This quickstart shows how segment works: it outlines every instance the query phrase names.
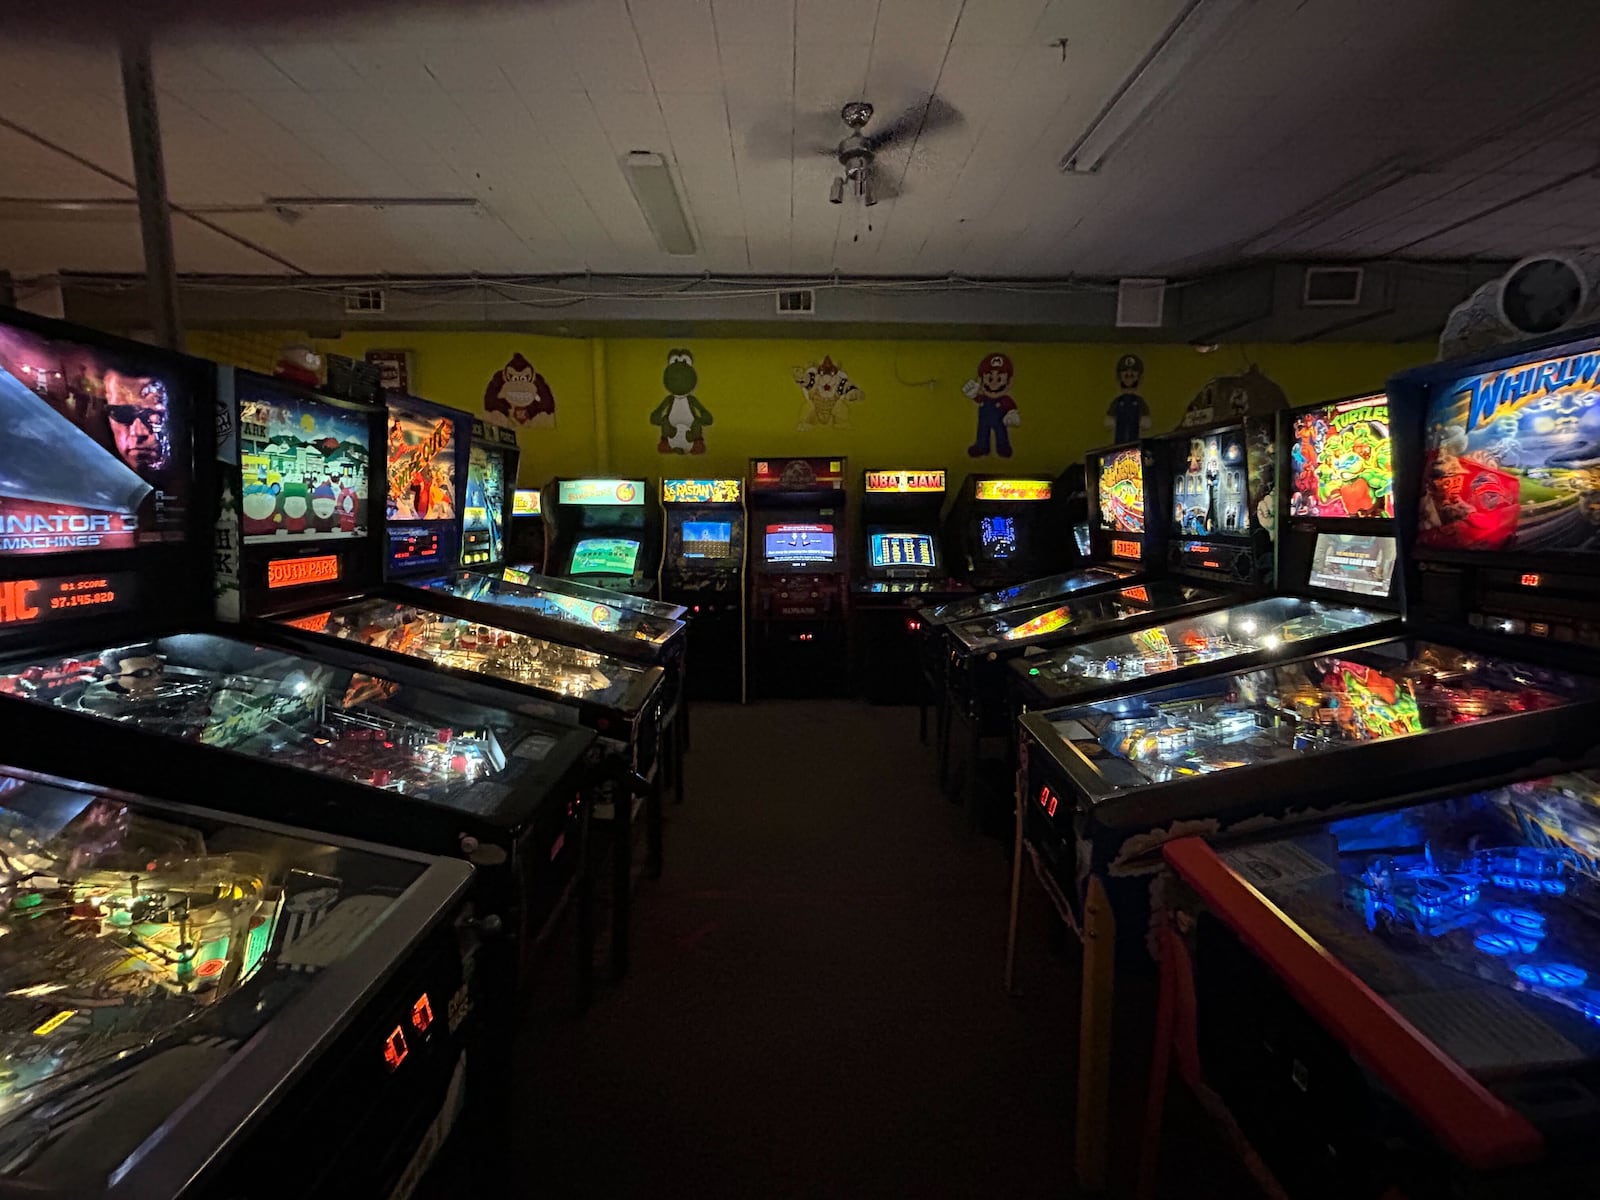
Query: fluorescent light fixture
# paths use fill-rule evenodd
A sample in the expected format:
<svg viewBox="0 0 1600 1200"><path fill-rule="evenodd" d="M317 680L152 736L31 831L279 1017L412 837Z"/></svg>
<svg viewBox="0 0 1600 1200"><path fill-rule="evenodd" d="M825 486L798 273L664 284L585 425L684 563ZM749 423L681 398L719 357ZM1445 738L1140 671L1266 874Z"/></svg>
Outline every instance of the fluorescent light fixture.
<svg viewBox="0 0 1600 1200"><path fill-rule="evenodd" d="M694 255L697 248L696 240L665 159L657 153L634 151L623 158L623 168L637 203L659 246L666 254L680 256Z"/></svg>
<svg viewBox="0 0 1600 1200"><path fill-rule="evenodd" d="M1105 158L1148 116L1189 67L1241 11L1253 4L1255 0L1188 0L1059 163L1063 172L1089 174L1099 170Z"/></svg>

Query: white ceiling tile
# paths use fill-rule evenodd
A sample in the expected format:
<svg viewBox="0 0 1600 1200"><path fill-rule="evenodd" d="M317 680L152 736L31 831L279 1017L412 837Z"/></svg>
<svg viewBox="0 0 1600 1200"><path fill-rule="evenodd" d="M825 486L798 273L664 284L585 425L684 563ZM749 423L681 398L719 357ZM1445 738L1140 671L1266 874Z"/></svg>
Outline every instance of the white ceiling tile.
<svg viewBox="0 0 1600 1200"><path fill-rule="evenodd" d="M596 41L587 40L568 47L571 60L585 89L592 92L613 91L649 92L653 90L647 69L637 41L631 35L624 40Z"/></svg>
<svg viewBox="0 0 1600 1200"><path fill-rule="evenodd" d="M713 14L717 36L721 45L765 43L779 39L793 41L795 0L713 0Z"/></svg>
<svg viewBox="0 0 1600 1200"><path fill-rule="evenodd" d="M360 72L331 45L297 42L293 43L270 43L261 47L262 52L280 72L301 88L313 91L355 90L365 85Z"/></svg>
<svg viewBox="0 0 1600 1200"><path fill-rule="evenodd" d="M796 39L800 44L812 47L821 55L830 45L842 50L851 45L858 45L864 50L869 47L876 21L879 0L794 0L794 22Z"/></svg>

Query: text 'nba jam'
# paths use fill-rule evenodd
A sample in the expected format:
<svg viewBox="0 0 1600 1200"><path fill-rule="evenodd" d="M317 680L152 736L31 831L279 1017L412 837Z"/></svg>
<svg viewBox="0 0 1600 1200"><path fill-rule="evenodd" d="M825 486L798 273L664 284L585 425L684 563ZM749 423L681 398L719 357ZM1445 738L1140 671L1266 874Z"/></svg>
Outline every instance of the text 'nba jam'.
<svg viewBox="0 0 1600 1200"><path fill-rule="evenodd" d="M1523 406L1525 401L1549 393L1558 393L1575 385L1592 383L1600 369L1600 353L1588 353L1538 363L1483 376L1470 381L1469 430L1478 429L1496 418L1503 410Z"/></svg>
<svg viewBox="0 0 1600 1200"><path fill-rule="evenodd" d="M137 519L132 515L96 513L29 513L7 512L0 516L0 552L41 552L68 549L91 549L130 545L137 530Z"/></svg>

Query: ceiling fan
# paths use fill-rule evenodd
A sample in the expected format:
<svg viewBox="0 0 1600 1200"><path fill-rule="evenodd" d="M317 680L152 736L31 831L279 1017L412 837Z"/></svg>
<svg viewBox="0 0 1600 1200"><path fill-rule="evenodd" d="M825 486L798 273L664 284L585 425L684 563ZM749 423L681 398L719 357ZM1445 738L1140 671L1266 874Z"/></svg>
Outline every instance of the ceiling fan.
<svg viewBox="0 0 1600 1200"><path fill-rule="evenodd" d="M849 132L828 152L836 158L843 173L831 182L829 197L831 203L840 204L848 193L870 208L881 198L892 198L898 194L898 182L877 170L877 154L894 146L960 123L962 117L950 104L930 94L925 100L910 107L893 121L871 134L864 131L874 114L874 106L864 100L845 103L839 115Z"/></svg>

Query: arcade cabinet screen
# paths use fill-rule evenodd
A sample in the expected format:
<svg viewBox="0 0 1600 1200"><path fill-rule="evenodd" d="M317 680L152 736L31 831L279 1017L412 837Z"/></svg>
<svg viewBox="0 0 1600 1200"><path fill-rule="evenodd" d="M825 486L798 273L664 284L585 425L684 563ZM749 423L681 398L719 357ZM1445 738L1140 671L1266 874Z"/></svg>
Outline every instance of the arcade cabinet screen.
<svg viewBox="0 0 1600 1200"><path fill-rule="evenodd" d="M0 326L0 425L7 442L0 459L0 556L53 554L130 548L136 545L183 539L191 498L193 380L187 371L158 357L47 337L17 328Z"/></svg>
<svg viewBox="0 0 1600 1200"><path fill-rule="evenodd" d="M891 568L904 566L932 568L937 566L935 549L932 535L924 533L875 533L870 536L870 565L875 568Z"/></svg>
<svg viewBox="0 0 1600 1200"><path fill-rule="evenodd" d="M541 515L541 494L538 489L515 489L513 493L513 506L512 513L513 517L537 516Z"/></svg>
<svg viewBox="0 0 1600 1200"><path fill-rule="evenodd" d="M470 427L467 416L431 407L404 397L394 397L388 402L388 485L387 508L390 569L408 570L424 566L453 565L456 558L457 516L464 462L469 444Z"/></svg>
<svg viewBox="0 0 1600 1200"><path fill-rule="evenodd" d="M1394 508L1390 429L1387 396L1374 396L1294 413L1290 457L1290 515L1320 518L1393 518Z"/></svg>
<svg viewBox="0 0 1600 1200"><path fill-rule="evenodd" d="M366 416L298 394L271 381L236 375L240 427L241 531L245 544L287 540L302 542L365 536L368 526L369 423Z"/></svg>
<svg viewBox="0 0 1600 1200"><path fill-rule="evenodd" d="M767 563L790 563L833 562L835 558L835 537L834 526L830 524L778 524L765 526L765 554Z"/></svg>
<svg viewBox="0 0 1600 1200"><path fill-rule="evenodd" d="M983 516L979 522L980 548L985 557L990 560L1008 560L1017 550L1015 518L1011 516Z"/></svg>
<svg viewBox="0 0 1600 1200"><path fill-rule="evenodd" d="M1600 379L1600 356L1588 352L1471 375L1437 391L1426 416L1426 443L1417 540L1419 546L1468 551L1600 552Z"/></svg>
<svg viewBox="0 0 1600 1200"><path fill-rule="evenodd" d="M1142 475L1142 453L1139 447L1126 447L1100 456L1098 464L1098 500L1099 522L1102 529L1120 533L1143 533L1145 526L1145 494Z"/></svg>
<svg viewBox="0 0 1600 1200"><path fill-rule="evenodd" d="M637 540L617 538L590 538L579 540L575 545L568 573L572 575L600 574L632 576L641 545Z"/></svg>
<svg viewBox="0 0 1600 1200"><path fill-rule="evenodd" d="M1316 537L1308 581L1309 586L1364 596L1384 597L1388 595L1397 558L1396 539L1391 536L1319 532Z"/></svg>
<svg viewBox="0 0 1600 1200"><path fill-rule="evenodd" d="M724 559L731 556L732 523L727 521L684 521L682 528L682 552L685 559Z"/></svg>
<svg viewBox="0 0 1600 1200"><path fill-rule="evenodd" d="M1246 534L1249 530L1247 472L1248 466L1244 432L1240 427L1191 437L1185 458L1178 465L1174 481L1174 518L1178 531L1185 535Z"/></svg>
<svg viewBox="0 0 1600 1200"><path fill-rule="evenodd" d="M498 561L502 557L504 545L504 504L505 454L500 449L475 445L470 450L463 524L462 564L467 566Z"/></svg>

